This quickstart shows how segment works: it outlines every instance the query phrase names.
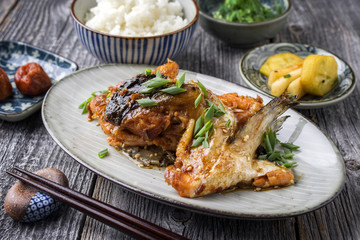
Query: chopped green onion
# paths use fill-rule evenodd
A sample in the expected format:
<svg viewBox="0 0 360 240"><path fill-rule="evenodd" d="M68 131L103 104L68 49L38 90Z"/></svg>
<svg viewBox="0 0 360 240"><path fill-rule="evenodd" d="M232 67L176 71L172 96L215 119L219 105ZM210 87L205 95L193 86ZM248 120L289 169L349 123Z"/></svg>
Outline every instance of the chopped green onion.
<svg viewBox="0 0 360 240"><path fill-rule="evenodd" d="M231 120L229 118L228 121L226 123L226 128L229 128L231 123Z"/></svg>
<svg viewBox="0 0 360 240"><path fill-rule="evenodd" d="M160 73L159 69L157 69L156 74L156 78L161 78L162 74Z"/></svg>
<svg viewBox="0 0 360 240"><path fill-rule="evenodd" d="M216 117L220 117L224 115L226 113L221 111L216 111L214 115Z"/></svg>
<svg viewBox="0 0 360 240"><path fill-rule="evenodd" d="M110 92L107 90L103 90L101 91L96 91L91 94L91 95L95 97L97 93L103 94L108 93Z"/></svg>
<svg viewBox="0 0 360 240"><path fill-rule="evenodd" d="M280 158L281 154L281 152L279 151L275 151L273 152L268 156L268 160L271 161L273 161L279 158Z"/></svg>
<svg viewBox="0 0 360 240"><path fill-rule="evenodd" d="M203 123L204 119L203 116L200 116L197 120L195 124L194 130L194 134L193 135L195 136L203 126L204 125Z"/></svg>
<svg viewBox="0 0 360 240"><path fill-rule="evenodd" d="M299 148L299 146L295 145L292 143L280 143L281 145L282 146L291 150L295 150Z"/></svg>
<svg viewBox="0 0 360 240"><path fill-rule="evenodd" d="M202 94L200 93L198 97L196 99L194 104L195 106L196 109L200 103L202 99Z"/></svg>
<svg viewBox="0 0 360 240"><path fill-rule="evenodd" d="M208 106L210 107L212 104L214 104L215 110L219 110L217 106L216 105L207 99L206 101Z"/></svg>
<svg viewBox="0 0 360 240"><path fill-rule="evenodd" d="M290 143L283 143L278 140L276 136L276 132L272 131L272 129L269 129L269 131L264 133L263 142L264 140L264 147L267 153L259 156L258 155L258 159L264 160L265 159L276 162L277 164L282 166L286 168L291 168L295 166L296 166L296 162L288 162L289 159L293 159L294 155L291 151L297 149L300 147ZM278 143L284 148L283 151L275 151L275 148L277 143Z"/></svg>
<svg viewBox="0 0 360 240"><path fill-rule="evenodd" d="M287 74L282 77L286 78L290 78L292 76L289 74Z"/></svg>
<svg viewBox="0 0 360 240"><path fill-rule="evenodd" d="M109 98L111 95L111 93L109 92L106 98Z"/></svg>
<svg viewBox="0 0 360 240"><path fill-rule="evenodd" d="M214 130L214 125L212 124L208 132L209 132L209 138L211 136Z"/></svg>
<svg viewBox="0 0 360 240"><path fill-rule="evenodd" d="M277 137L276 139L276 134L270 127L268 134L269 140L271 147L274 151L275 148L276 142Z"/></svg>
<svg viewBox="0 0 360 240"><path fill-rule="evenodd" d="M88 105L95 96L92 96L90 97L82 103L79 107L79 109L82 109L83 110L82 113L83 114L87 113L88 111L87 107Z"/></svg>
<svg viewBox="0 0 360 240"><path fill-rule="evenodd" d="M222 103L219 104L220 108L220 110L218 106L217 108L217 105L208 100L206 100L206 101L209 106L214 105L214 116L216 117L220 117L224 115L226 113L222 105L220 104Z"/></svg>
<svg viewBox="0 0 360 240"><path fill-rule="evenodd" d="M285 154L291 154L292 152L293 151L287 148L285 148L284 151Z"/></svg>
<svg viewBox="0 0 360 240"><path fill-rule="evenodd" d="M285 154L281 156L284 157L286 159L293 159L293 156L296 154L291 153L287 153L289 154Z"/></svg>
<svg viewBox="0 0 360 240"><path fill-rule="evenodd" d="M141 84L148 87L149 88L159 88L165 85L170 82L169 80L161 78L155 78L151 79Z"/></svg>
<svg viewBox="0 0 360 240"><path fill-rule="evenodd" d="M205 148L209 148L209 142L208 144L209 136L209 132L206 132L205 137L205 139L203 141L203 147Z"/></svg>
<svg viewBox="0 0 360 240"><path fill-rule="evenodd" d="M140 91L140 92L144 94L149 94L155 89L153 88L146 88Z"/></svg>
<svg viewBox="0 0 360 240"><path fill-rule="evenodd" d="M264 146L267 153L270 154L273 152L273 149L270 142L269 137L267 132L265 133L264 134L264 145L266 146Z"/></svg>
<svg viewBox="0 0 360 240"><path fill-rule="evenodd" d="M103 158L109 154L108 149L107 148L103 150L98 153L99 158Z"/></svg>
<svg viewBox="0 0 360 240"><path fill-rule="evenodd" d="M220 103L219 102L219 107L222 112L226 113L226 112L222 104Z"/></svg>
<svg viewBox="0 0 360 240"><path fill-rule="evenodd" d="M206 132L210 130L209 129L212 127L213 123L210 121L206 123L198 132L195 136L195 138L197 138L205 135Z"/></svg>
<svg viewBox="0 0 360 240"><path fill-rule="evenodd" d="M205 138L204 137L200 137L196 139L193 143L191 147L195 147L200 146L203 141Z"/></svg>
<svg viewBox="0 0 360 240"><path fill-rule="evenodd" d="M258 159L261 160L265 160L267 158L267 154L262 155L258 156Z"/></svg>
<svg viewBox="0 0 360 240"><path fill-rule="evenodd" d="M164 92L171 95L175 95L181 93L186 92L186 89L180 88L176 86L173 86L168 88L162 89L159 91Z"/></svg>
<svg viewBox="0 0 360 240"><path fill-rule="evenodd" d="M203 93L205 98L209 98L208 97L207 91L204 85L198 80L197 82L198 82L199 87Z"/></svg>
<svg viewBox="0 0 360 240"><path fill-rule="evenodd" d="M176 86L179 88L181 88L181 87L183 84L185 80L185 71L176 82Z"/></svg>
<svg viewBox="0 0 360 240"><path fill-rule="evenodd" d="M298 164L295 162L286 162L288 163L284 163L283 166L288 169L292 168Z"/></svg>
<svg viewBox="0 0 360 240"><path fill-rule="evenodd" d="M147 68L145 71L145 75L150 75L152 72L152 70Z"/></svg>
<svg viewBox="0 0 360 240"><path fill-rule="evenodd" d="M212 121L210 120L214 117L214 113L215 109L214 106L216 105L212 104L205 114L204 119L204 124L205 124L210 121Z"/></svg>
<svg viewBox="0 0 360 240"><path fill-rule="evenodd" d="M157 103L153 101L149 98L144 98L136 100L141 106L146 107L156 106L157 104Z"/></svg>

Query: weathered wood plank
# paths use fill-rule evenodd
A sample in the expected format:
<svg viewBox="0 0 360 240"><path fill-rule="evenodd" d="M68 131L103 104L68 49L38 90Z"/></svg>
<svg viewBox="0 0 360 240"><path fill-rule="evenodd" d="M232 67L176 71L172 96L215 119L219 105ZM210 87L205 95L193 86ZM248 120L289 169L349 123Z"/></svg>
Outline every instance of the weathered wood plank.
<svg viewBox="0 0 360 240"><path fill-rule="evenodd" d="M15 165L33 171L41 168L52 167L60 169L68 176L71 186L75 189L85 193L91 192L94 174L77 163L69 156L54 142L42 123L40 111L27 119L16 123L7 122L0 120L0 169L1 189L0 200L2 204L7 191L16 181L5 174L5 170L11 169ZM5 13L3 7L17 3L0 23L0 40L20 40L48 50L58 52L65 56L73 59L82 58L84 54L82 49L73 52L69 46L73 46L67 40L77 41L76 36L72 36L72 27L69 21L69 15L68 8L71 1L0 1L1 15ZM1 203L0 226L0 235L2 239L73 239L80 235L85 218L83 214L68 207L63 208L53 216L39 222L31 224L25 224L16 222L6 215ZM97 60L90 58L88 60L84 59L83 64L91 64Z"/></svg>
<svg viewBox="0 0 360 240"><path fill-rule="evenodd" d="M360 145L360 113L356 106L359 106L360 102L358 97L360 93L359 84L352 95L344 101L333 106L321 109L308 111L300 111L315 121L323 131L325 131L338 147L344 159L347 171L347 177L344 191L336 198L334 202L319 210L303 216L298 217L299 231L300 238L305 239L360 239L360 233L359 227L360 222L359 185L360 175L359 171L360 167L359 153ZM357 1L330 1L321 0L319 1L310 1L294 2L294 8L290 18L290 22L286 30L287 34L282 35L277 41L284 41L305 43L323 48L333 52L347 61L353 69L357 77L360 73L359 62L360 47L358 44L359 40L359 16L352 10L360 8L360 3Z"/></svg>
<svg viewBox="0 0 360 240"><path fill-rule="evenodd" d="M360 223L360 160L358 159L360 146L360 111L358 111L360 90L358 85L353 95L343 102L331 107L317 110L305 110L299 111L315 121L330 137L339 148L346 162L347 174L345 189L335 201L315 212L298 217L276 221L252 221L232 220L207 216L167 206L130 192L102 178L97 178L93 196L111 204L192 239L360 239L360 231L358 227ZM8 0L0 2L0 40L19 40L55 52L76 62L81 68L99 64L98 60L91 56L80 43L73 28L69 12L70 0L62 1L24 1ZM297 42L311 44L332 51L347 60L354 69L356 75L360 74L359 63L360 48L359 44L360 17L357 13L360 8L360 3L356 0L334 1L318 0L320 1L303 0L305 1L293 1L294 9L290 16L288 26L272 41L279 42ZM40 112L17 124L0 121L0 178L3 191L0 196L1 203L6 192L14 182L3 172L15 165L33 170L45 167L55 167L64 171L69 178L71 185L76 189L86 193L91 193L91 186L95 179L93 174L78 164L59 148L47 133L41 122ZM131 239L120 232L89 218L85 219L84 215L66 207L48 219L35 224L23 224L14 222L4 214L0 214L0 236L5 239L51 238L70 239L76 238L89 239ZM239 75L238 64L241 57L247 49L232 48L220 42L207 34L199 27L189 47L175 60L180 64L181 68L214 76L245 86ZM0 211L5 212L2 205Z"/></svg>
<svg viewBox="0 0 360 240"><path fill-rule="evenodd" d="M93 197L109 203L117 207L156 224L192 239L263 239L267 238L272 239L296 239L295 230L295 218L281 220L269 221L261 221L237 220L207 216L176 208L159 203L125 190L119 186L98 176ZM130 237L91 218L87 218L81 239L131 239Z"/></svg>

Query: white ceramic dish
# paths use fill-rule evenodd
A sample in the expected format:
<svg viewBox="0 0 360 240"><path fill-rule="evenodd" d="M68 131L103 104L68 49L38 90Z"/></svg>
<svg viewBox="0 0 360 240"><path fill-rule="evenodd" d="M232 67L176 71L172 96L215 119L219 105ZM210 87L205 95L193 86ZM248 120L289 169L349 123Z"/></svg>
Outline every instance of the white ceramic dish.
<svg viewBox="0 0 360 240"><path fill-rule="evenodd" d="M168 204L194 211L219 216L242 218L258 218L263 219L287 217L305 213L316 209L328 203L341 191L344 181L345 171L343 159L334 144L313 124L293 110L289 110L285 113L291 116L285 123L279 133L279 139L283 141L291 141L300 146L302 150L295 155L298 165L295 169L296 184L291 187L269 191L257 192L249 190L231 192L211 195L195 199L181 198L174 189L166 184L163 177L163 169L148 169L140 168L130 159L110 146L106 140L106 136L95 122L88 122L87 115L81 115L81 111L77 107L95 91L107 89L108 86L117 84L121 80L127 79L143 71L148 66L140 65L106 65L97 67L81 70L66 77L51 88L45 98L42 110L43 121L47 129L56 142L77 161L98 174L128 189ZM186 80L198 79L208 88L219 94L236 91L240 94L256 96L256 92L216 78L187 71ZM98 152L108 147L110 155L102 159L98 158ZM266 96L262 96L266 102L270 100Z"/></svg>

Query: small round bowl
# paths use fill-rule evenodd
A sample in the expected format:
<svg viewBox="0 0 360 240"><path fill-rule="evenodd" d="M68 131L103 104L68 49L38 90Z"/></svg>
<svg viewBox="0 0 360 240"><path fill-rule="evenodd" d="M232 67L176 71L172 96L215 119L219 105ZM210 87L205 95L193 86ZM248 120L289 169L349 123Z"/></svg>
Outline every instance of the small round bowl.
<svg viewBox="0 0 360 240"><path fill-rule="evenodd" d="M267 39L274 37L285 26L291 7L291 0L259 0L263 4L272 5L276 2L281 6L283 13L275 18L264 21L252 23L238 23L228 22L216 19L212 16L212 12L218 8L225 0L197 0L200 11L200 16L199 21L202 28L210 34L224 42L231 45L247 47L255 45Z"/></svg>
<svg viewBox="0 0 360 240"><path fill-rule="evenodd" d="M165 62L167 58L175 58L188 44L194 32L198 18L199 12L197 4L194 0L178 0L183 8L185 18L187 18L189 22L186 26L176 31L160 35L145 37L129 37L113 35L94 30L86 26L84 21L85 15L91 8L96 6L96 0L73 0L71 7L71 13L75 29L81 42L89 52L100 60L107 63L120 63L143 64L159 65Z"/></svg>
<svg viewBox="0 0 360 240"><path fill-rule="evenodd" d="M267 44L260 46L248 51L241 59L239 68L242 80L251 88L261 92L270 97L274 97L270 94L270 90L267 84L267 77L259 72L261 67L267 59L269 57L278 53L289 52L293 53L303 58L309 55L314 54L333 56L337 63L338 69L338 85L323 97L319 97L308 95L306 95L298 101L300 103L294 108L301 109L312 109L326 107L341 102L346 98L354 91L356 84L356 79L353 71L349 65L342 59L336 55L326 50L308 45L296 43L273 43L271 44Z"/></svg>

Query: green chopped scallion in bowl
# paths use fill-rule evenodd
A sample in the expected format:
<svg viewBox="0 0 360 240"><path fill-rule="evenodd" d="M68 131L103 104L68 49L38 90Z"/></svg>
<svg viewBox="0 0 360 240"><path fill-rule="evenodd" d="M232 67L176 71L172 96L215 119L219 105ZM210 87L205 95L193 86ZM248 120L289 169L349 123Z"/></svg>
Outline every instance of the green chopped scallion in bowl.
<svg viewBox="0 0 360 240"><path fill-rule="evenodd" d="M218 10L213 12L213 17L217 19L222 20L229 22L246 23L250 23L263 21L268 20L274 18L282 13L283 11L280 5L276 3L271 7L268 7L261 4L259 0L225 0L225 2L219 6Z"/></svg>

